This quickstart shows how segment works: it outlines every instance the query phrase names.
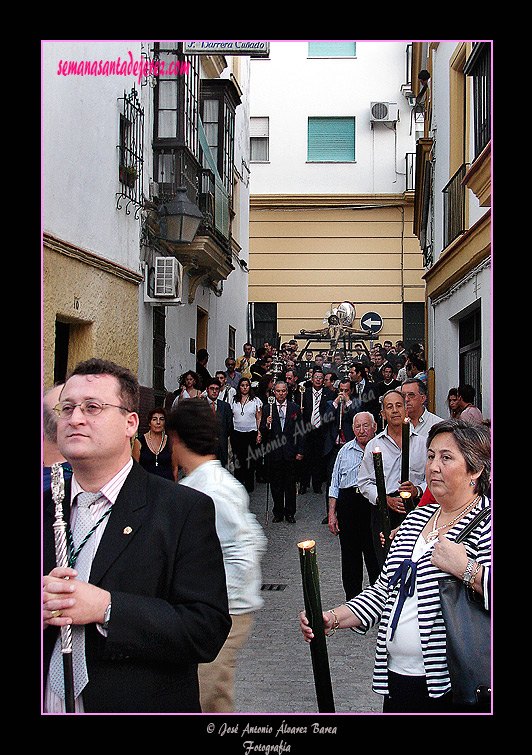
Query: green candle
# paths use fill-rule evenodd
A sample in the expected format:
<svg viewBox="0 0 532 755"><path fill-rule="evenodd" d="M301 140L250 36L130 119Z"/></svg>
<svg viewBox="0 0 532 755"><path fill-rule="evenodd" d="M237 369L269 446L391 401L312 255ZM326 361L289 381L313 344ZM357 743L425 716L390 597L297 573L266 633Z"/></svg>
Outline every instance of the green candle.
<svg viewBox="0 0 532 755"><path fill-rule="evenodd" d="M385 480L383 467L382 454L379 447L375 447L373 454L373 459L375 472L377 491L378 504L381 516L382 531L386 542L384 546L386 553L390 544L389 537L391 530L387 501Z"/></svg>
<svg viewBox="0 0 532 755"><path fill-rule="evenodd" d="M314 635L310 643L311 657L319 712L334 713L335 711L325 634L323 621L315 540L309 540L298 543L304 597L305 611Z"/></svg>

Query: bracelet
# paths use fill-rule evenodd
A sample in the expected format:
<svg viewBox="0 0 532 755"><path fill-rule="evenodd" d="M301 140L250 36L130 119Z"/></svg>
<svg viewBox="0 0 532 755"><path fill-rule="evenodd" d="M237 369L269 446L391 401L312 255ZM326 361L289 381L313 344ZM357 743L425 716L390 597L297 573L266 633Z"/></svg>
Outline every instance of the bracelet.
<svg viewBox="0 0 532 755"><path fill-rule="evenodd" d="M334 622L332 627L330 631L325 633L327 637L332 636L339 627L339 621L334 610L330 608L327 612L333 614L334 618Z"/></svg>
<svg viewBox="0 0 532 755"><path fill-rule="evenodd" d="M474 589L474 583L476 576L479 571L481 567L481 564L477 563L475 563L475 567L469 580L468 587L469 585L470 589Z"/></svg>
<svg viewBox="0 0 532 755"><path fill-rule="evenodd" d="M469 558L468 561L466 568L461 578L463 582L467 585L469 584L469 583L475 562L473 559Z"/></svg>

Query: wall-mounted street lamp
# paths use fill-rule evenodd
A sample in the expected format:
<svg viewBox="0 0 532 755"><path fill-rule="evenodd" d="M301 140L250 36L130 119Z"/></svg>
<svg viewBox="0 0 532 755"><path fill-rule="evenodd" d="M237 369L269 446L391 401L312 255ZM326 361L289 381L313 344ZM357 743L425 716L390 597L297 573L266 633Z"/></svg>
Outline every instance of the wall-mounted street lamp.
<svg viewBox="0 0 532 755"><path fill-rule="evenodd" d="M203 217L202 213L194 203L192 203L186 194L186 189L182 187L178 187L176 196L167 203L163 204L158 208L159 220L159 229L160 237L170 242L181 243L191 243L193 240Z"/></svg>

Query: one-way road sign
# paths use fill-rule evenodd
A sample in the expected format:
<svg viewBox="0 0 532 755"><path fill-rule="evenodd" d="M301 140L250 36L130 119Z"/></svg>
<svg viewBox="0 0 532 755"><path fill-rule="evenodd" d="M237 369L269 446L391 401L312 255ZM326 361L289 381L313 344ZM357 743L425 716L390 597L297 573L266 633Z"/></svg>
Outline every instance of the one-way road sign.
<svg viewBox="0 0 532 755"><path fill-rule="evenodd" d="M383 322L382 318L378 313L374 312L366 312L360 319L360 324L363 329L373 333L379 333L383 326Z"/></svg>

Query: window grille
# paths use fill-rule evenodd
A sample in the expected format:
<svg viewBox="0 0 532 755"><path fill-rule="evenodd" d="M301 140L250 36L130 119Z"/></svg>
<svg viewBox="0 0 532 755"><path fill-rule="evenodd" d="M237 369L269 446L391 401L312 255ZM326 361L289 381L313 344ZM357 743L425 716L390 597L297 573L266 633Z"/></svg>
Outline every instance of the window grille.
<svg viewBox="0 0 532 755"><path fill-rule="evenodd" d="M140 104L137 90L133 87L129 94L124 91L124 97L118 99L122 104L122 110L120 114L118 154L119 158L118 177L120 185L120 190L117 194L117 209L122 209L122 200L126 202L125 208L126 214L130 214L130 204L135 206L135 216L137 220L143 199L143 146L144 112Z"/></svg>
<svg viewBox="0 0 532 755"><path fill-rule="evenodd" d="M491 51L490 42L474 43L473 49L464 69L465 73L473 78L474 121L475 155L476 159L491 139Z"/></svg>

